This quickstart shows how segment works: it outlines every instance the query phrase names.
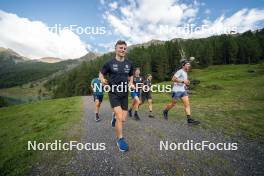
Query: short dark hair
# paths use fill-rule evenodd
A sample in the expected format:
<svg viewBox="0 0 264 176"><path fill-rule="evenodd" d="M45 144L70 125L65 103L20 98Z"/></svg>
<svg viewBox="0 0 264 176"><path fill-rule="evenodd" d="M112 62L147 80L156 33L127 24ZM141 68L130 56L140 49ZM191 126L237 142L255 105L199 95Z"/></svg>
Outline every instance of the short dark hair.
<svg viewBox="0 0 264 176"><path fill-rule="evenodd" d="M127 43L123 40L118 40L115 45L115 47L118 45L123 45L123 44L127 46Z"/></svg>
<svg viewBox="0 0 264 176"><path fill-rule="evenodd" d="M184 59L181 61L181 64L182 68L185 64L190 63L188 60Z"/></svg>

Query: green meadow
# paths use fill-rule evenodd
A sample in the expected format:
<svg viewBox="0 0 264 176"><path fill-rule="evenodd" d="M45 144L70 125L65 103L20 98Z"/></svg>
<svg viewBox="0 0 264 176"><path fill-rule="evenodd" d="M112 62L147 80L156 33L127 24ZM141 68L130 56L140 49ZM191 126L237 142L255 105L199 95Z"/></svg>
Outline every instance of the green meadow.
<svg viewBox="0 0 264 176"><path fill-rule="evenodd" d="M57 139L61 139L62 141L79 140L80 134L79 128L75 127L80 125L82 114L82 97L74 97L72 98L51 100L47 100L21 105L16 105L0 109L0 122L1 126L0 135L0 156L1 160L0 165L0 175L26 175L31 170L33 165L42 158L42 151L27 150L27 145L28 141L47 142L53 142ZM57 152L53 155L57 155L61 152Z"/></svg>
<svg viewBox="0 0 264 176"><path fill-rule="evenodd" d="M240 136L259 141L264 143L264 132L263 128L264 124L264 93L263 89L264 85L264 64L248 65L231 65L211 66L205 69L193 69L189 74L189 78L192 80L198 80L201 82L195 85L191 85L190 102L191 104L192 116L202 122L201 126L206 129L221 131L225 134L228 135ZM157 117L162 117L162 111L166 104L171 101L171 93L153 93L153 110ZM177 105L169 113L169 119L176 122L185 120L185 116L182 103L180 100ZM146 103L142 106L141 111L146 111L147 107ZM170 82L162 82L161 84L173 84Z"/></svg>

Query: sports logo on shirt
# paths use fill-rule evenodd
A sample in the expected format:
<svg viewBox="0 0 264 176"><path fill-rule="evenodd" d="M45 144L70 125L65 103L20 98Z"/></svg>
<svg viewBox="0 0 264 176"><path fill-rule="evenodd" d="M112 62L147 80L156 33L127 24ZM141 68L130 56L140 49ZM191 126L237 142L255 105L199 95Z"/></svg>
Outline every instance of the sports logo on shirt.
<svg viewBox="0 0 264 176"><path fill-rule="evenodd" d="M111 65L113 66L113 70L116 71L118 71L118 65L116 64Z"/></svg>
<svg viewBox="0 0 264 176"><path fill-rule="evenodd" d="M129 65L126 64L124 68L124 72L127 73L129 73L130 69Z"/></svg>

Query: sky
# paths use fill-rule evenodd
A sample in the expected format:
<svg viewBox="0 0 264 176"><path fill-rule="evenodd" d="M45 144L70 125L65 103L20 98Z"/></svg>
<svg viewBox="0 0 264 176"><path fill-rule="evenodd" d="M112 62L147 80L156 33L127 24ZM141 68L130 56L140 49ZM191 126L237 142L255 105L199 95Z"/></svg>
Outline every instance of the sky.
<svg viewBox="0 0 264 176"><path fill-rule="evenodd" d="M33 59L38 59L44 57L56 57L64 59L72 59L80 57L91 51L101 53L105 53L113 50L115 42L120 39L127 41L128 45L143 43L152 40L170 40L174 38L202 38L225 33L241 33L246 31L259 29L264 27L264 0L223 0L219 1L199 0L74 0L41 0L37 1L31 0L0 0L0 47L10 48L23 56Z"/></svg>

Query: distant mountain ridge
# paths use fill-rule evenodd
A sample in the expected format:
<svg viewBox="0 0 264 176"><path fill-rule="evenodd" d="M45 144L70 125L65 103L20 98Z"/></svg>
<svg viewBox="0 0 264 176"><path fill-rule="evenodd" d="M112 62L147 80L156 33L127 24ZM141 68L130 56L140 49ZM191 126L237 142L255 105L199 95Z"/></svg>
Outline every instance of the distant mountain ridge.
<svg viewBox="0 0 264 176"><path fill-rule="evenodd" d="M35 60L24 57L20 55L16 52L11 49L0 47L0 88L4 88L11 87L23 84L40 79L47 77L56 73L58 74L62 74L74 68L83 62L93 60L97 58L98 54L90 52L80 58L64 60L60 58L50 57L46 57L39 59L35 59Z"/></svg>
<svg viewBox="0 0 264 176"><path fill-rule="evenodd" d="M45 57L35 60L38 61L50 63L54 63L63 61L64 60L59 58L53 57Z"/></svg>
<svg viewBox="0 0 264 176"><path fill-rule="evenodd" d="M0 47L0 59L1 61L5 60L6 61L11 60L11 62L16 63L28 61L38 62L55 63L68 60L86 61L93 60L100 56L100 54L93 52L89 52L83 56L79 57L81 58L65 59L55 57L51 57L49 56L38 59L32 59L22 56L13 50L9 48Z"/></svg>
<svg viewBox="0 0 264 176"><path fill-rule="evenodd" d="M17 53L11 49L7 48L0 47L0 64L1 62L1 61L5 60L6 61L10 61L14 63L25 62L23 61L28 61L31 59L22 56Z"/></svg>

